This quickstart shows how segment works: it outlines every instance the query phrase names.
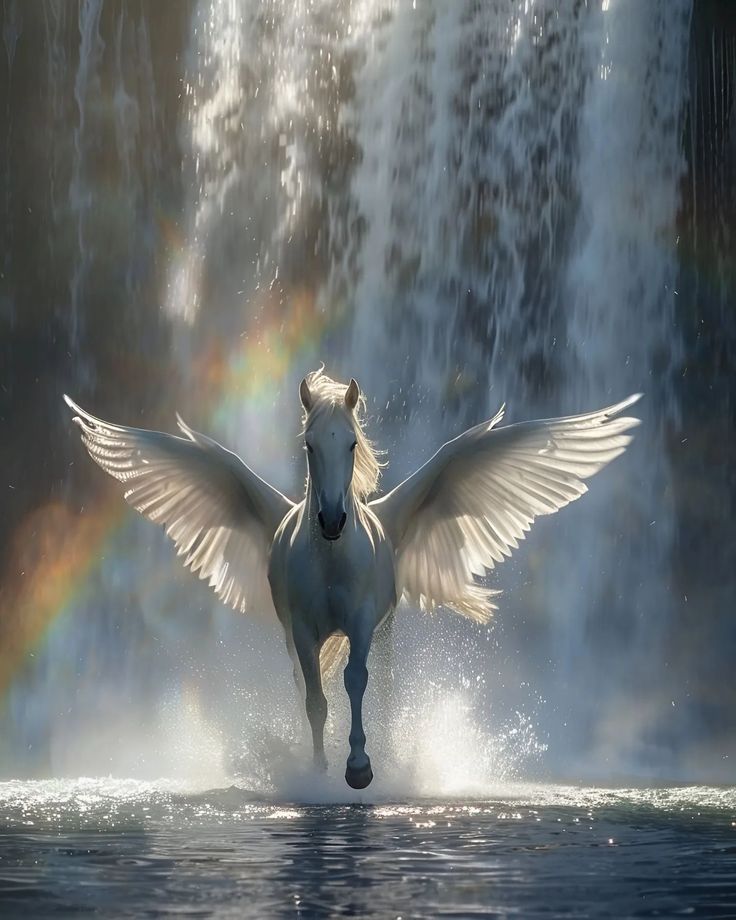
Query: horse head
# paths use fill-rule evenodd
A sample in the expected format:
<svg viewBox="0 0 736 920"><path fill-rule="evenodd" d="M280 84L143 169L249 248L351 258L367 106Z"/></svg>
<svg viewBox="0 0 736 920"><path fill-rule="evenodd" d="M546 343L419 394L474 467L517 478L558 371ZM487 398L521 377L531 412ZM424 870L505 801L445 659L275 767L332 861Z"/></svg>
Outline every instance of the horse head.
<svg viewBox="0 0 736 920"><path fill-rule="evenodd" d="M324 538L331 541L338 540L347 521L347 512L352 495L359 427L354 413L360 398L360 390L356 381L352 378L340 399L323 391L325 387L311 388L308 379L304 378L300 386L300 399L305 412L304 439L309 475L318 509L318 521Z"/></svg>

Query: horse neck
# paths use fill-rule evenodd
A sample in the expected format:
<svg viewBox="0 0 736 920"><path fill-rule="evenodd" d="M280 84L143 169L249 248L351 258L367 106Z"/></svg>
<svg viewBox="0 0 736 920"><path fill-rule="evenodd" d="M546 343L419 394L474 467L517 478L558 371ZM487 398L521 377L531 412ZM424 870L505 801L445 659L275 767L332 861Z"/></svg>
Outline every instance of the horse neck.
<svg viewBox="0 0 736 920"><path fill-rule="evenodd" d="M308 472L307 477L305 500L305 507L307 515L310 521L316 523L318 510L316 491L310 475Z"/></svg>

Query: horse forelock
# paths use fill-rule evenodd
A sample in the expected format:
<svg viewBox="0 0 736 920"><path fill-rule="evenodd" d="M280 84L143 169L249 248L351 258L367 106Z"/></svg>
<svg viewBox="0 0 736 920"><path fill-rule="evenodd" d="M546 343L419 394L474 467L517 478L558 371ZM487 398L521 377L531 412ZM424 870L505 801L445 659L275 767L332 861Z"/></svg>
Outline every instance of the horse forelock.
<svg viewBox="0 0 736 920"><path fill-rule="evenodd" d="M353 477L351 487L354 494L359 500L364 501L377 490L381 470L386 464L379 459L379 453L373 446L364 431L365 421L366 401L362 392L354 411L350 413L345 404L345 397L348 387L332 379L321 370L311 372L306 378L312 400L310 411L303 410L303 433L318 417L336 412L342 412L354 431L356 441Z"/></svg>

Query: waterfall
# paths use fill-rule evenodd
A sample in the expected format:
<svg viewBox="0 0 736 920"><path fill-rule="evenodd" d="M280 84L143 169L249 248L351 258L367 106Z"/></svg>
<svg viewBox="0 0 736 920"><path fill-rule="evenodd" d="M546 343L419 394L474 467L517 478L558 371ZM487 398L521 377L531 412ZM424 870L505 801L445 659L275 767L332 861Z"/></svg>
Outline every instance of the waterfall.
<svg viewBox="0 0 736 920"><path fill-rule="evenodd" d="M364 158L351 187L364 227L355 281L358 316L356 344L368 340L377 351L389 341L396 349L392 365L398 369L386 386L420 385L437 412L448 402L467 419L491 408L487 390L504 385L492 398L524 400L553 370L553 343L560 320L556 276L566 243L566 226L573 208L572 165L575 126L585 75L581 62L581 12L570 6L565 13L540 12L533 4L452 4L397 5L371 38L351 113Z"/></svg>
<svg viewBox="0 0 736 920"><path fill-rule="evenodd" d="M412 610L399 612L396 653L407 673L421 671L433 688L423 712L395 717L429 722L433 705L487 740L519 716L525 747L534 748L530 723L548 746L549 769L653 770L675 763L670 715L677 689L667 667L677 510L671 490L670 438L681 417L676 378L686 350L678 324L678 223L684 179L691 0L580 0L562 5L530 0L360 0L194 0L166 13L133 11L102 0L79 0L75 22L65 4L44 3L50 135L59 140L48 165L55 241L68 234L76 245L60 273L68 283L67 337L74 363L64 377L93 412L120 408L119 420L167 426L173 408L232 447L282 489L300 490L296 387L302 374L324 360L330 373L357 376L370 401L375 437L390 451L389 486L429 456L443 440L508 402L507 421L593 409L643 390L643 423L628 454L597 478L581 502L536 525L520 552L490 577L505 593L491 634L446 617L428 622ZM97 682L115 699L104 665L123 662L115 674L136 714L153 698L165 714L173 697L196 699L196 711L245 720L247 740L291 679L276 629L232 616L178 568L162 535L138 521L116 531L87 587L14 688L16 722L37 738L54 725L49 700L68 679L59 662L72 649L100 659L73 694L82 711ZM273 734L288 742L295 736L288 702L275 710ZM15 5L9 4L4 32L9 68L16 53ZM131 372L106 339L120 333L119 352L145 357ZM126 625L114 636L121 606L129 609Z"/></svg>
<svg viewBox="0 0 736 920"><path fill-rule="evenodd" d="M569 688L581 679L603 692L593 692L587 718L599 760L624 770L632 763L651 766L676 759L664 726L681 691L668 680L665 641L673 589L669 573L675 529L674 509L667 484L672 480L667 439L678 418L673 379L681 366L683 344L674 319L679 268L677 220L686 165L682 142L687 104L687 50L691 4L685 2L663 5L605 4L596 24L593 76L586 90L579 130L579 158L574 170L579 184L579 207L563 289L568 327L565 397L574 404L604 402L624 391L644 391L643 424L634 460L617 469L600 490L592 488L591 501L570 538L587 550L579 555L584 562L572 579L550 578L566 621L561 624L568 650L560 665L576 675ZM593 644L593 655L587 662L588 644ZM610 627L595 624L612 620Z"/></svg>
<svg viewBox="0 0 736 920"><path fill-rule="evenodd" d="M548 526L539 523L524 558L535 574L532 592L500 575L509 592L500 615L548 617L551 639L536 654L554 663L545 695L558 699L560 719L548 711L543 718L554 727L559 750L595 748L611 768L658 757L644 737L669 706L662 656L663 619L670 604L668 578L652 579L651 572L668 572L673 535L672 507L668 500L667 425L676 409L671 382L682 353L673 318L678 270L676 223L685 164L682 139L687 100L686 69L690 3L637 5L621 2L555 8L544 4L384 4L378 21L364 21L364 60L346 116L363 155L351 181L353 246L332 271L353 285L355 320L351 355L379 404L396 400L395 417L432 451L441 438L508 401L512 419L572 412L617 400L632 391L645 391L645 425L631 456L592 485L592 495Z"/></svg>

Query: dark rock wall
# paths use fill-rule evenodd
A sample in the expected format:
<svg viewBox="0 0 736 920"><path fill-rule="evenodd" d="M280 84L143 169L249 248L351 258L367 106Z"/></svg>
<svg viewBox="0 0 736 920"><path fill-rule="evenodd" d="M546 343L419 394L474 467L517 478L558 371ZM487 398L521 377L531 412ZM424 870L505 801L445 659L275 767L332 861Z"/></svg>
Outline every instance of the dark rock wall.
<svg viewBox="0 0 736 920"><path fill-rule="evenodd" d="M672 670L683 678L694 702L691 725L696 739L711 739L719 735L733 739L736 686L732 678L736 631L734 578L736 493L736 6L726 0L695 0L690 50L690 103L684 142L689 171L684 183L680 224L680 275L677 318L685 344L685 356L675 384L682 422L671 438L673 489L677 509L678 529L673 565L679 597L675 598L676 619L671 632L673 647Z"/></svg>
<svg viewBox="0 0 736 920"><path fill-rule="evenodd" d="M144 411L152 402L159 407L170 369L167 325L160 312L162 214L175 224L182 197L178 147L178 116L191 4L117 0L103 4L99 28L100 68L86 87L80 86L81 3L3 0L1 13L5 53L0 55L0 423L0 464L3 486L3 513L0 517L0 547L28 512L67 490L83 497L87 486L68 465L71 460L67 413L62 408L61 393L68 391L81 401L94 391L95 401L113 413L117 403L131 404L130 386L136 389L134 402ZM123 86L139 103L126 160L121 151L119 128L126 115L118 94ZM80 104L85 106L85 125L80 124ZM130 374L130 362L138 363L138 372Z"/></svg>

